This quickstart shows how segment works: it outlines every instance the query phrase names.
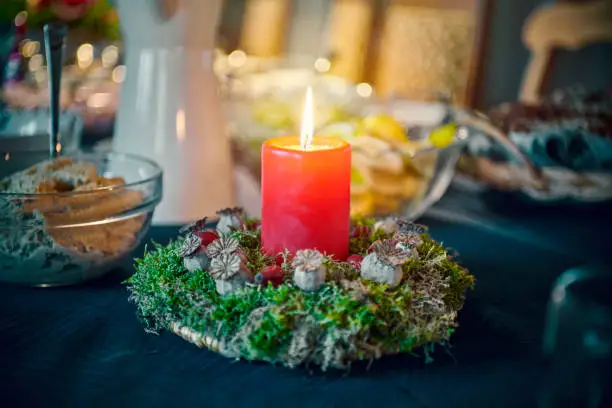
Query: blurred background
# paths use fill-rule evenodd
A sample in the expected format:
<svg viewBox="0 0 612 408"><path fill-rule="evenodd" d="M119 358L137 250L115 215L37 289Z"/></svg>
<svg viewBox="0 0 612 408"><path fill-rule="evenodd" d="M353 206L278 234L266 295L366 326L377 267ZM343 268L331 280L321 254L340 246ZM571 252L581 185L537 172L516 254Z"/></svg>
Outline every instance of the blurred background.
<svg viewBox="0 0 612 408"><path fill-rule="evenodd" d="M221 2L213 64L231 143L232 156L238 187L238 203L258 214L259 148L264 139L297 130L305 85L315 86L318 133L342 137L356 143L352 191L354 212L381 214L403 210L416 217L433 202L432 190L445 190L444 168L458 169L472 185L504 191L518 191L536 201L604 201L612 197L612 158L610 117L612 44L605 22L610 15L609 2L596 0L226 0ZM0 10L0 61L4 126L24 130L28 121L10 120L11 114L48 106L47 70L42 43L42 27L46 22L60 20L70 25L65 50L60 105L83 119L80 147L110 150L122 85L130 68L126 66L126 44L116 0L2 0ZM451 142L422 143L433 127L458 120L459 116L486 118L486 124L473 124L453 139L465 139L455 152L462 158L442 154ZM156 3L167 19L190 2L161 0ZM133 3L131 15L148 17L147 10ZM546 190L534 172L535 168L547 176ZM133 26L134 38L145 28ZM206 21L204 14L191 19ZM143 77L145 71L131 73Z"/></svg>
<svg viewBox="0 0 612 408"><path fill-rule="evenodd" d="M454 35L457 44L446 44L448 64L446 76L462 76L465 69L456 59L474 58L479 81L469 100L471 106L486 107L517 98L530 53L520 38L523 25L529 14L543 4L556 2L545 0L450 1L430 0L224 0L218 40L219 50L227 54L239 49L254 57L275 58L291 55L332 58L339 64L330 71L353 81L370 83L384 93L400 84L386 82L380 77L395 64L401 67L401 62L392 58L414 53L426 39L415 37L402 31L402 25L414 21L433 26L438 25L440 31L464 31ZM2 0L0 11L2 43L0 64L5 67L12 49L18 42L22 58L19 69L25 80L34 80L44 64L37 56L43 51L40 47L43 22L59 18L72 21L66 61L71 65L77 61L76 52L82 44L94 46L91 55L89 47L81 48L81 67L94 71L104 59L108 67L121 64L122 44L118 16L110 0L67 0L63 1L29 0ZM610 77L608 67L612 59L612 44L590 44L579 50L559 50L555 56L555 68L549 83L554 88L578 82L588 88L601 88L609 85ZM443 49L430 48L422 57L431 59ZM413 61L404 61L403 70L424 61ZM455 87L467 86L465 78L458 78ZM15 23L23 18L24 30L15 28ZM558 2L586 2L590 0L559 0ZM107 49L106 59L101 53L109 46L119 47ZM95 58L89 64L89 54Z"/></svg>

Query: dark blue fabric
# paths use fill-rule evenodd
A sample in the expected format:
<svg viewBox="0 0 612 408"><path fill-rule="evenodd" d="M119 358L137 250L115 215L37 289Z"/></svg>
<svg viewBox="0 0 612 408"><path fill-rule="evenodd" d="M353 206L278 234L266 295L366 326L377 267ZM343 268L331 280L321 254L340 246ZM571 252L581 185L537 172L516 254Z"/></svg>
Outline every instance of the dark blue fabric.
<svg viewBox="0 0 612 408"><path fill-rule="evenodd" d="M130 263L103 279L83 286L51 289L38 289L0 285L0 407L150 407L167 406L190 407L379 407L534 407L542 378L539 351L547 298L553 280L564 270L584 263L587 259L578 252L564 254L474 227L425 218L421 222L428 224L432 235L460 253L460 260L478 278L476 291L471 293L459 318L460 326L453 338L452 357L443 350L436 351L432 364L425 364L423 358L410 356L386 358L377 362L367 372L365 364L357 364L349 374L309 372L306 368L290 370L265 364L230 361L209 351L200 349L169 333L158 336L146 334L136 316L134 305L127 302L127 290L118 284L131 273ZM153 228L149 237L164 243L177 232L175 228Z"/></svg>

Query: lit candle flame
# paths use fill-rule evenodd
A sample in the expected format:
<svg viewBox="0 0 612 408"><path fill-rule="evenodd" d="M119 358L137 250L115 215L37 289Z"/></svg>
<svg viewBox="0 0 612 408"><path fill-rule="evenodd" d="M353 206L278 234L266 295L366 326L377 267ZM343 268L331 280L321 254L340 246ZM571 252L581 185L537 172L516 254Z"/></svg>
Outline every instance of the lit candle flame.
<svg viewBox="0 0 612 408"><path fill-rule="evenodd" d="M312 88L309 86L307 89L304 108L302 118L300 134L300 144L303 150L307 150L312 143L313 138L314 134L314 118L313 103Z"/></svg>

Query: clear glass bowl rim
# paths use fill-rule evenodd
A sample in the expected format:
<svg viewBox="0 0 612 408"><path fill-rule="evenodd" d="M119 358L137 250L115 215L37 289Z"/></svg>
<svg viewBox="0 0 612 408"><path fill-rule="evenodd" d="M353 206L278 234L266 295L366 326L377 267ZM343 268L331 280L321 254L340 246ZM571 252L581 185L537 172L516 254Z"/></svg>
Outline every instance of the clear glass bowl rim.
<svg viewBox="0 0 612 408"><path fill-rule="evenodd" d="M64 192L60 193L24 193L5 191L0 192L0 197L14 197L28 198L51 197L64 197L81 196L89 194L107 191L111 191L144 185L162 177L163 170L156 162L142 156L133 154L116 152L100 153L76 152L62 157L73 158L85 160L89 158L114 160L133 161L136 163L145 163L153 168L153 174L147 178L129 183L97 188L92 190Z"/></svg>

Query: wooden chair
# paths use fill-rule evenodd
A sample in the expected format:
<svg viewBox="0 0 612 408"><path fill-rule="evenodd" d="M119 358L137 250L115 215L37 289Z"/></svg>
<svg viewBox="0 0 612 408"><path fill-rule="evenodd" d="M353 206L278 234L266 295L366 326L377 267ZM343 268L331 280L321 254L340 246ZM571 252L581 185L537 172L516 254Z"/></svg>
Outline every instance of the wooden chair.
<svg viewBox="0 0 612 408"><path fill-rule="evenodd" d="M560 3L543 6L530 15L523 28L523 41L532 54L525 72L519 98L521 102L529 104L538 104L546 90L547 80L551 73L552 67L552 58L555 49L577 50L587 45L604 42L612 42L612 0L598 0L585 3Z"/></svg>
<svg viewBox="0 0 612 408"><path fill-rule="evenodd" d="M332 55L331 73L345 78L356 83L366 80L366 70L368 66L368 54L372 41L372 32L374 28L374 21L377 14L378 0L334 0L331 5L331 10L329 22L328 42L327 46Z"/></svg>
<svg viewBox="0 0 612 408"><path fill-rule="evenodd" d="M247 0L244 12L243 22L240 37L240 48L246 51L248 54L260 57L278 57L284 50L287 27L290 12L291 0Z"/></svg>
<svg viewBox="0 0 612 408"><path fill-rule="evenodd" d="M327 21L323 33L310 33L327 39L327 45L320 48L332 54L330 72L356 82L370 82L379 94L415 97L426 97L416 91L426 90L428 96L440 91L451 93L456 102L472 107L479 106L481 74L489 14L489 0L330 0L327 13L316 16L311 15L301 16L297 9L292 17L290 0L246 0L241 23L238 46L250 55L261 57L278 57L284 54L288 30L296 18L319 18ZM228 0L225 7L229 7L232 2Z"/></svg>
<svg viewBox="0 0 612 408"><path fill-rule="evenodd" d="M390 0L379 19L380 35L377 39L370 56L373 63L371 79L377 92L382 95L391 94L425 98L434 94L432 91L450 93L456 103L473 107L479 105L480 89L490 10L490 2L482 0Z"/></svg>

